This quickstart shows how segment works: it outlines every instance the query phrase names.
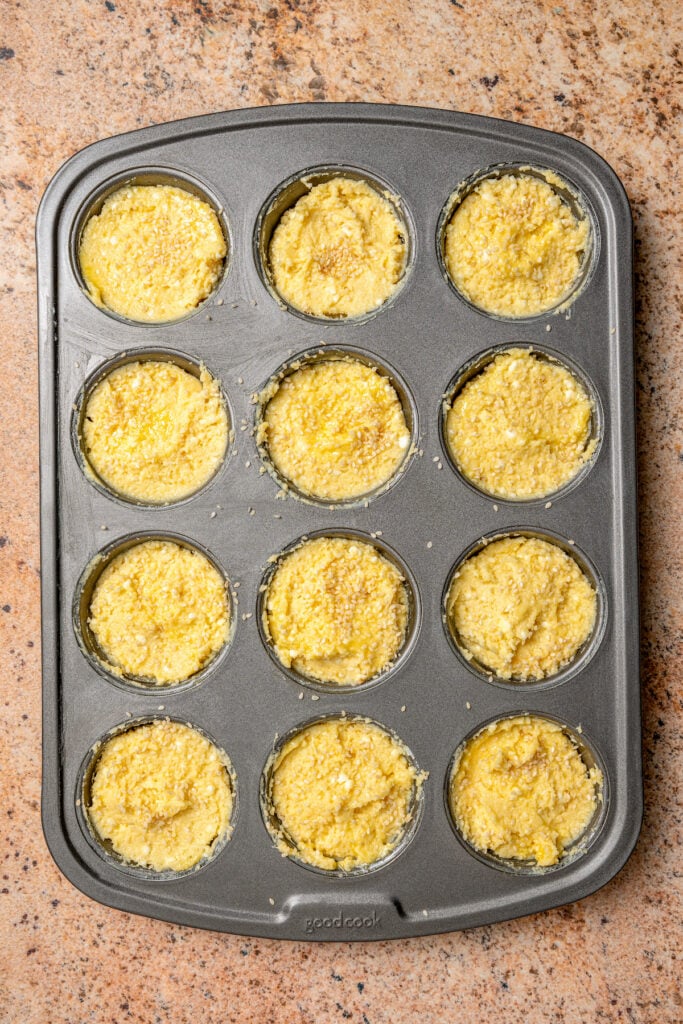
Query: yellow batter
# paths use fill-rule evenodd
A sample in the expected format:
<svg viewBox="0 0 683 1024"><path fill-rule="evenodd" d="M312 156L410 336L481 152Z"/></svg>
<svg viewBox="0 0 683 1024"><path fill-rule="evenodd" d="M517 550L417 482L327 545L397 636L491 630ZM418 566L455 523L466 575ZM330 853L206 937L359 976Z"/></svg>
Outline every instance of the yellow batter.
<svg viewBox="0 0 683 1024"><path fill-rule="evenodd" d="M94 588L89 611L88 625L111 671L123 676L143 679L159 684L177 683L189 678L207 665L224 645L228 637L229 609L225 582L220 574L204 555L170 541L148 540L135 545L116 557L101 574Z"/></svg>
<svg viewBox="0 0 683 1024"><path fill-rule="evenodd" d="M568 188L557 176L546 171L545 180L529 175L504 175L499 178L484 178L459 204L446 229L444 254L447 269L454 283L466 298L486 312L511 317L531 316L554 307L567 296L575 282L588 251L589 241L589 224L587 216L579 220L557 193L556 188Z"/></svg>
<svg viewBox="0 0 683 1024"><path fill-rule="evenodd" d="M370 367L353 360L340 359L320 361L297 369L275 385L267 388L261 398L266 405L257 436L278 472L304 494L330 501L352 499L369 493L388 481L404 461L410 445L410 436L399 397L389 380Z"/></svg>
<svg viewBox="0 0 683 1024"><path fill-rule="evenodd" d="M370 544L354 539L321 537L304 543L283 559L270 582L266 597L265 628L283 665L313 679L335 684L358 685L376 676L390 665L397 655L404 641L409 609L405 582L399 571Z"/></svg>
<svg viewBox="0 0 683 1024"><path fill-rule="evenodd" d="M464 838L479 851L494 853L500 857L535 861L540 867L556 864L568 846L578 840L589 824L597 807L602 776L598 767L588 769L574 743L558 724L539 717L527 715L498 721L486 727L468 742L456 764L450 785L450 806L455 821Z"/></svg>
<svg viewBox="0 0 683 1024"><path fill-rule="evenodd" d="M286 742L275 758L271 770L270 805L280 825L277 836L278 846L283 855L294 855L307 863L324 869L349 871L381 860L396 847L411 819L416 794L424 779L410 762L403 747L381 728L367 721L340 718L320 722L305 728Z"/></svg>
<svg viewBox="0 0 683 1024"><path fill-rule="evenodd" d="M212 292L221 274L227 251L226 241L218 218L209 204L184 189L168 185L128 185L118 190L105 201L100 212L89 219L83 231L79 251L80 268L90 296L94 302L132 320L154 322L173 320L192 310Z"/></svg>
<svg viewBox="0 0 683 1024"><path fill-rule="evenodd" d="M557 490L572 479L594 452L596 441L591 438L592 404L583 387L569 371L556 363L541 360L529 350L515 348L499 355L467 384L455 398L446 418L447 441L456 465L472 482L492 495L507 499L526 499L544 496Z"/></svg>
<svg viewBox="0 0 683 1024"><path fill-rule="evenodd" d="M227 760L224 754L194 729L176 722L161 720L128 730L106 741L99 755L91 784L90 801L87 811L92 827L101 839L110 841L115 851L128 862L158 871L170 870L181 871L192 867L211 854L217 842L229 833L233 795Z"/></svg>
<svg viewBox="0 0 683 1024"><path fill-rule="evenodd" d="M508 537L493 542L467 560L454 577L447 600L447 614L450 627L465 656L476 658L479 663L501 678L525 681L540 679L555 673L572 658L592 633L596 617L597 598L593 587L574 559L556 545L538 538Z"/></svg>
<svg viewBox="0 0 683 1024"><path fill-rule="evenodd" d="M315 186L284 213L272 236L269 249L269 259L274 285L285 301L308 314L327 317L351 317L367 313L380 305L392 294L404 272L406 257L405 230L390 203L365 182L336 176L329 181Z"/></svg>
<svg viewBox="0 0 683 1024"><path fill-rule="evenodd" d="M211 478L224 458L228 441L228 417L217 381L202 367L199 379L169 361L151 361L126 363L110 373L96 386L88 400L82 427L83 448L91 468L106 485L124 497L147 503L160 504L181 500L197 490Z"/></svg>

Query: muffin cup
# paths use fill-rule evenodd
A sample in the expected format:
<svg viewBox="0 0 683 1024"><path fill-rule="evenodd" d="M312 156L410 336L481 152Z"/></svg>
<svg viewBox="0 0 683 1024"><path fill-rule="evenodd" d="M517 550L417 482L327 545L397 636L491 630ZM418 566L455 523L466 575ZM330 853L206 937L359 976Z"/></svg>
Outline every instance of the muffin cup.
<svg viewBox="0 0 683 1024"><path fill-rule="evenodd" d="M320 323L347 323L357 325L373 318L392 304L402 289L411 271L415 256L415 233L409 213L403 201L392 186L366 171L356 167L323 165L306 169L296 173L278 185L261 208L256 222L253 241L254 258L262 282L271 295L282 308L302 319ZM406 253L402 273L393 290L384 302L368 312L354 316L327 317L307 313L288 302L279 292L274 282L269 255L271 238L283 215L316 186L327 182L338 177L364 182L389 203L401 227L406 246Z"/></svg>
<svg viewBox="0 0 683 1024"><path fill-rule="evenodd" d="M561 871L587 853L599 836L605 821L609 804L609 781L604 762L593 742L585 734L582 726L575 728L553 715L535 711L516 711L508 714L495 716L479 724L467 734L455 750L450 760L444 781L443 795L446 814L450 825L456 837L467 852L485 865L510 874L535 876L550 874ZM492 852L479 850L464 837L456 822L450 799L451 784L460 759L467 745L489 726L495 723L528 715L559 725L580 753L581 758L588 771L597 766L603 778L596 785L596 808L584 830L566 849L555 864L541 867L534 859L503 858Z"/></svg>
<svg viewBox="0 0 683 1024"><path fill-rule="evenodd" d="M89 400L97 386L113 372L123 366L138 362L170 362L199 380L203 364L181 352L171 349L142 348L123 352L98 367L88 378L79 392L73 407L70 432L72 449L78 465L88 481L101 493L113 501L146 509L164 509L184 505L203 492L221 477L234 453L234 418L227 395L219 379L206 367L219 388L222 403L226 412L228 432L226 449L222 459L211 476L196 490L177 501L163 502L147 502L123 495L103 481L92 466L85 451L83 440L83 427Z"/></svg>
<svg viewBox="0 0 683 1024"><path fill-rule="evenodd" d="M548 347L529 342L510 342L487 349L466 362L451 379L445 391L440 411L439 426L441 445L446 460L462 482L473 491L498 504L531 506L562 497L579 485L591 471L599 456L604 437L605 425L604 412L597 389L583 370L567 356ZM447 418L453 402L466 385L486 369L499 356L512 349L522 349L530 352L541 361L557 365L567 370L583 387L591 403L591 425L588 443L596 442L594 451L578 470L576 474L559 488L539 496L524 498L503 497L484 489L472 480L459 468L449 445L447 435Z"/></svg>
<svg viewBox="0 0 683 1024"><path fill-rule="evenodd" d="M550 315L568 310L588 284L598 260L600 245L600 238L596 217L587 198L566 176L550 168L522 163L499 163L475 172L460 183L447 199L442 209L437 225L436 244L437 256L442 273L447 283L460 300L477 313L507 323L534 322ZM488 179L498 179L507 175L518 177L530 177L538 179L549 185L572 212L577 220L589 219L589 234L587 250L583 255L579 272L566 292L551 306L539 312L523 316L509 316L488 311L470 300L463 294L453 280L448 270L445 255L446 230L457 208L480 183ZM559 177L566 187L562 187L554 181L548 179L548 175Z"/></svg>
<svg viewBox="0 0 683 1024"><path fill-rule="evenodd" d="M271 839L276 844L284 838L294 849L296 845L280 821L273 806L271 797L275 762L279 753L287 742L300 733L317 724L333 720L367 723L381 730L400 746L402 752L416 773L406 825L396 845L383 857L369 864L363 864L349 870L321 868L293 854L286 855L288 860L316 874L332 878L345 878L363 876L377 871L391 863L403 853L416 834L422 817L424 801L424 782L426 777L419 767L412 753L394 731L371 718L342 712L334 712L301 722L277 739L262 771L259 791L261 815L265 827Z"/></svg>
<svg viewBox="0 0 683 1024"><path fill-rule="evenodd" d="M72 619L77 642L84 656L97 673L118 687L137 694L144 692L167 696L185 691L202 683L216 670L226 656L232 644L236 627L235 599L228 576L212 554L198 543L171 532L151 532L142 532L115 540L92 558L83 571L76 587L72 605ZM229 619L227 640L206 665L187 679L174 683L157 683L147 678L117 673L107 655L100 647L88 624L90 607L95 587L104 570L120 555L146 541L167 541L203 555L216 570L224 580L228 606Z"/></svg>
<svg viewBox="0 0 683 1024"><path fill-rule="evenodd" d="M77 212L71 231L69 253L71 270L82 293L88 301L104 314L122 323L144 328L166 328L194 316L216 297L230 269L233 243L224 205L208 185L193 175L163 167L137 167L116 175L106 180L88 197ZM183 315L172 320L158 321L133 320L94 302L90 297L88 287L81 271L79 253L84 228L91 217L98 215L107 199L123 187L160 185L177 187L206 202L218 217L227 248L222 271L211 293L194 308Z"/></svg>
<svg viewBox="0 0 683 1024"><path fill-rule="evenodd" d="M597 651L604 636L608 614L606 592L603 580L594 565L583 552L577 549L576 545L554 533L522 527L492 533L477 540L460 556L448 575L442 594L442 621L449 644L461 663L472 673L485 682L506 689L526 689L543 690L565 683L584 670ZM501 677L481 663L472 655L468 655L466 645L461 645L451 629L447 607L450 590L456 574L467 560L478 554L492 542L514 537L537 538L557 547L574 560L591 584L596 594L596 617L591 633L572 658L556 672L537 680L507 679Z"/></svg>
<svg viewBox="0 0 683 1024"><path fill-rule="evenodd" d="M416 580L407 566L394 550L380 539L358 530L343 528L314 531L298 538L281 551L269 564L262 578L257 600L256 615L260 638L267 652L280 671L295 683L321 693L336 694L361 693L387 681L402 669L416 645L421 623L422 605ZM408 605L408 618L404 639L394 659L380 672L366 681L356 684L340 684L322 681L306 675L284 665L279 658L270 634L267 619L267 607L268 589L278 569L286 557L305 543L320 538L338 538L361 542L371 546L384 558L399 571L403 579Z"/></svg>
<svg viewBox="0 0 683 1024"><path fill-rule="evenodd" d="M401 463L387 480L372 490L360 495L346 499L329 500L308 494L298 488L277 469L270 457L267 443L257 441L259 455L268 472L282 490L303 502L332 510L365 506L372 500L393 488L407 470L414 455L418 436L418 416L416 403L408 387L399 374L385 362L374 358L370 353L344 346L309 348L283 363L262 387L259 392L260 397L256 407L254 434L257 438L268 403L275 393L269 394L272 388L300 369L319 363L338 361L358 362L372 369L390 382L398 397L410 436L410 440Z"/></svg>
<svg viewBox="0 0 683 1024"><path fill-rule="evenodd" d="M109 864L121 871L145 881L156 882L174 881L197 873L212 863L228 844L233 835L238 816L239 804L237 776L229 757L212 736L196 725L177 717L162 715L144 715L120 724L109 730L95 742L84 758L79 771L75 798L76 814L82 832L90 847ZM212 846L211 853L189 868L181 870L170 869L159 871L128 861L115 850L110 840L101 837L90 820L88 812L92 781L96 772L99 759L106 743L115 737L157 721L168 721L187 726L212 743L219 753L229 776L232 793L232 806L229 823L223 834L217 837Z"/></svg>

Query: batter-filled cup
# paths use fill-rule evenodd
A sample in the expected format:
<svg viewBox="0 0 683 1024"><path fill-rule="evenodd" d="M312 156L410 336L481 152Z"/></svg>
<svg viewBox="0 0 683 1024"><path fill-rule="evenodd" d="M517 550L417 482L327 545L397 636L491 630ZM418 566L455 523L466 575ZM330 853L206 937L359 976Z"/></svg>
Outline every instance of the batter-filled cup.
<svg viewBox="0 0 683 1024"><path fill-rule="evenodd" d="M113 678L128 683L160 687L173 686L194 678L211 664L228 642L231 622L231 608L227 582L215 564L198 549L161 536L125 544L102 564L96 560L86 573L77 604L77 629L90 656Z"/></svg>
<svg viewBox="0 0 683 1024"><path fill-rule="evenodd" d="M178 319L192 311L213 292L222 275L227 252L227 243L219 218L209 202L192 192L173 184L131 184L124 185L106 197L99 211L87 218L78 242L77 263L87 293L96 305L133 321L157 323Z"/></svg>
<svg viewBox="0 0 683 1024"><path fill-rule="evenodd" d="M352 355L315 353L302 356L277 373L261 394L256 436L263 455L284 485L300 496L324 503L351 501L375 494L389 484L404 467L411 448L412 415L405 391L388 373Z"/></svg>
<svg viewBox="0 0 683 1024"><path fill-rule="evenodd" d="M383 864L407 844L417 825L422 788L426 775L419 770L411 754L398 739L382 727L366 719L334 716L304 726L286 738L276 749L265 769L262 787L262 808L265 822L280 852L308 866L340 874L362 872Z"/></svg>
<svg viewBox="0 0 683 1024"><path fill-rule="evenodd" d="M570 483L593 458L598 444L597 408L594 399L574 373L556 359L529 348L511 347L493 352L474 373L468 368L454 386L444 404L443 433L446 446L455 468L474 486L491 496L510 501L538 499L553 494Z"/></svg>
<svg viewBox="0 0 683 1024"><path fill-rule="evenodd" d="M202 365L196 366L187 360L171 358L147 358L121 358L85 392L77 429L77 441L88 475L120 498L141 504L162 505L184 500L194 494L212 479L225 459L230 435L230 419L219 381Z"/></svg>
<svg viewBox="0 0 683 1024"><path fill-rule="evenodd" d="M448 217L441 243L441 254L446 271L455 287L469 302L486 313L507 318L532 317L561 306L573 297L588 268L592 247L592 231L589 217L568 184L552 171L526 167L513 167L479 176L475 181L459 188L447 204Z"/></svg>
<svg viewBox="0 0 683 1024"><path fill-rule="evenodd" d="M457 566L451 577L445 601L446 626L461 655L480 672L502 682L530 683L552 678L569 666L586 647L598 626L599 599L596 586L576 560L557 544L537 536L509 535L490 540Z"/></svg>
<svg viewBox="0 0 683 1024"><path fill-rule="evenodd" d="M232 768L226 754L212 743L204 734L186 724L166 719L158 719L121 730L105 738L96 750L85 773L83 792L83 809L90 830L104 851L124 865L159 872L185 872L209 860L230 836L235 796Z"/></svg>
<svg viewBox="0 0 683 1024"><path fill-rule="evenodd" d="M603 776L594 759L581 750L569 731L556 721L537 715L524 714L491 722L466 741L455 756L447 788L448 805L456 829L467 844L499 865L534 868L556 866L568 853L580 853L580 843L596 820L602 801Z"/></svg>
<svg viewBox="0 0 683 1024"><path fill-rule="evenodd" d="M312 171L284 187L263 218L264 224L270 224L273 232L259 241L265 276L274 290L289 307L312 317L349 319L373 312L393 296L405 275L409 251L408 229L400 213L397 197L359 174ZM280 215L272 225L277 210Z"/></svg>
<svg viewBox="0 0 683 1024"><path fill-rule="evenodd" d="M270 651L281 665L303 682L319 683L331 687L356 687L384 675L396 663L415 627L415 594L399 566L374 545L354 535L322 535L304 541L280 557L267 583L262 603L262 627Z"/></svg>

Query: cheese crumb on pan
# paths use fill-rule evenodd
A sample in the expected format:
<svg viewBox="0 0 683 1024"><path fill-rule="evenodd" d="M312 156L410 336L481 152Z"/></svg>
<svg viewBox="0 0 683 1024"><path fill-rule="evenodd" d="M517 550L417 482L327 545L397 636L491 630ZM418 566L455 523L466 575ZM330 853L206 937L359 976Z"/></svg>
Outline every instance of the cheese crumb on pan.
<svg viewBox="0 0 683 1024"><path fill-rule="evenodd" d="M315 362L297 369L267 389L260 398L265 408L256 438L265 448L276 470L304 494L324 500L348 500L370 493L392 478L406 457L410 444L410 435L399 396L390 381L376 370L356 360L339 359Z"/></svg>
<svg viewBox="0 0 683 1024"><path fill-rule="evenodd" d="M286 302L305 313L322 317L351 317L367 313L380 305L391 295L404 272L406 257L405 231L391 204L365 181L336 177L326 182L316 185L284 213L273 233L269 248L269 260L274 286Z"/></svg>
<svg viewBox="0 0 683 1024"><path fill-rule="evenodd" d="M179 683L197 673L212 660L228 639L229 607L225 583L220 573L201 552L164 540L149 540L135 545L117 556L103 571L95 584L89 610L88 625L109 670L121 676L161 684Z"/></svg>
<svg viewBox="0 0 683 1024"><path fill-rule="evenodd" d="M595 815L603 775L597 767L588 768L575 744L559 724L540 717L526 715L495 722L487 726L467 743L456 763L449 788L451 813L462 835L478 851L492 853L504 859L533 860L541 867L556 864L569 846L579 840Z"/></svg>
<svg viewBox="0 0 683 1024"><path fill-rule="evenodd" d="M309 864L328 870L348 871L372 864L388 855L400 841L412 817L416 795L424 779L407 757L405 748L380 727L368 721L333 719L316 723L303 729L287 741L274 759L270 777L270 810L278 823L278 847L284 855L295 856Z"/></svg>
<svg viewBox="0 0 683 1024"><path fill-rule="evenodd" d="M547 172L544 179L527 174L508 174L481 180L457 207L446 229L444 255L447 270L458 290L475 305L486 312L509 317L520 317L538 314L555 306L568 296L581 270L589 245L589 222L586 216L579 220L555 189L567 187L557 176Z"/></svg>
<svg viewBox="0 0 683 1024"><path fill-rule="evenodd" d="M397 569L371 545L355 539L321 537L306 542L282 559L268 586L265 603L264 625L277 656L284 666L312 679L340 685L359 685L384 671L397 656L404 642L409 614L409 607L405 581Z"/></svg>
<svg viewBox="0 0 683 1024"><path fill-rule="evenodd" d="M150 361L125 363L111 372L94 388L87 402L81 430L83 450L90 466L103 483L125 498L155 504L179 501L201 488L215 473L226 453L229 431L228 416L217 381L202 367L198 378L170 361Z"/></svg>
<svg viewBox="0 0 683 1024"><path fill-rule="evenodd" d="M597 597L592 585L575 560L554 544L535 537L507 537L490 543L479 552L467 559L454 576L447 599L447 617L452 634L464 654L501 678L522 681L539 680L556 673L573 658L592 633L596 621Z"/></svg>
<svg viewBox="0 0 683 1024"><path fill-rule="evenodd" d="M106 741L98 755L91 783L87 815L95 833L127 862L159 871L182 871L193 867L213 852L217 842L228 834L233 803L232 785L224 754L196 730L177 722L162 720L132 728Z"/></svg>
<svg viewBox="0 0 683 1024"><path fill-rule="evenodd" d="M227 245L218 217L208 203L184 189L168 185L128 185L118 190L106 199L99 213L90 217L83 230L79 250L80 269L91 299L98 305L134 321L159 322L173 320L191 311L213 291L220 277L227 252Z"/></svg>
<svg viewBox="0 0 683 1024"><path fill-rule="evenodd" d="M584 388L570 371L557 363L540 359L530 350L515 348L498 355L457 394L446 416L446 437L453 458L460 471L476 485L491 495L507 499L531 499L552 493L572 479L595 452L596 439L591 437L593 406Z"/></svg>

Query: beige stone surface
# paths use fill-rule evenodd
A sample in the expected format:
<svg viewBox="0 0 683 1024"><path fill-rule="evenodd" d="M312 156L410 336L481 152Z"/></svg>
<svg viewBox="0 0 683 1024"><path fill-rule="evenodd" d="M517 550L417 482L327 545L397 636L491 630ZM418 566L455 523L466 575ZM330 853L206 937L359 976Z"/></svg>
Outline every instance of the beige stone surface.
<svg viewBox="0 0 683 1024"><path fill-rule="evenodd" d="M247 1022L258 1024L386 1024L454 1022L674 1022L683 1019L681 988L681 727L683 438L681 432L680 192L680 5L673 0L481 2L287 0L220 3L209 0L91 0L6 0L0 7L0 194L2 205L0 260L4 369L0 398L0 659L0 764L0 1021L4 1024ZM503 117L567 133L597 148L623 178L632 203L636 230L638 406L640 466L645 823L636 852L619 876L598 893L575 905L514 922L449 935L393 943L326 945L249 940L193 930L108 910L81 895L57 872L39 830L40 716L37 389L34 216L43 189L62 161L89 142L140 126L225 108L303 100L362 100L421 104Z"/></svg>

